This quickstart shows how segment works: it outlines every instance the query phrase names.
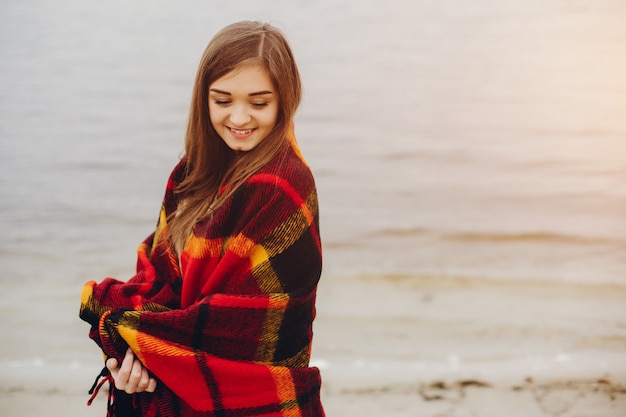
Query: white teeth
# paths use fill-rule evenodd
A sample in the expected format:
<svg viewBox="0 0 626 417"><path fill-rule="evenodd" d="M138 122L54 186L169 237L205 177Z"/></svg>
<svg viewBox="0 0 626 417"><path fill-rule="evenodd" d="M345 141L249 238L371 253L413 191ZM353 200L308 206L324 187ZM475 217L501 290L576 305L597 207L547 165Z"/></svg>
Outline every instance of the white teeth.
<svg viewBox="0 0 626 417"><path fill-rule="evenodd" d="M244 135L252 132L254 130L252 129L242 130L232 129L231 127L231 131L236 134L240 135Z"/></svg>

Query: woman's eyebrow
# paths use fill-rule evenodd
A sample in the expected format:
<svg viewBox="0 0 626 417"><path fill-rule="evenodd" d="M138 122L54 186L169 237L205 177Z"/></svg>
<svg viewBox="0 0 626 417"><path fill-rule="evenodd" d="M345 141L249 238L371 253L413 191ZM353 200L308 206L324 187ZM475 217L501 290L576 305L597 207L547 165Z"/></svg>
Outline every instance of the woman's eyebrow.
<svg viewBox="0 0 626 417"><path fill-rule="evenodd" d="M254 92L249 94L249 96L257 96L262 95L273 94L273 92L268 90L261 90L263 91ZM226 91L214 88L211 88L210 91L219 94L228 95L232 95L231 93Z"/></svg>
<svg viewBox="0 0 626 417"><path fill-rule="evenodd" d="M212 88L208 91L214 92L219 94L230 95L231 95L231 93L226 91L221 90L214 88Z"/></svg>
<svg viewBox="0 0 626 417"><path fill-rule="evenodd" d="M249 96L255 96L262 95L273 94L273 92L268 90L262 90L264 91L253 92L255 93L250 93Z"/></svg>

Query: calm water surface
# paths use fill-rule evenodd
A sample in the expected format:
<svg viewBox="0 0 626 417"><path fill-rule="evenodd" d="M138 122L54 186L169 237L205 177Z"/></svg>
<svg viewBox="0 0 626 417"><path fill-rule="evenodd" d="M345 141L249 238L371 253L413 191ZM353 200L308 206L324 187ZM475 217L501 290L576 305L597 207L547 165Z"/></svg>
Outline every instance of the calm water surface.
<svg viewBox="0 0 626 417"><path fill-rule="evenodd" d="M180 2L148 1L94 3L68 0L28 2L4 1L0 7L0 253L2 284L39 283L76 289L83 281L111 275L126 278L133 272L135 246L153 229L167 176L180 155L194 74L201 54L210 37L225 24L242 19L267 19L282 28L291 40L305 83L305 97L296 125L298 138L318 180L327 276L389 274L444 275L545 281L626 283L626 2L618 0L449 1L389 1L383 7L376 0Z"/></svg>

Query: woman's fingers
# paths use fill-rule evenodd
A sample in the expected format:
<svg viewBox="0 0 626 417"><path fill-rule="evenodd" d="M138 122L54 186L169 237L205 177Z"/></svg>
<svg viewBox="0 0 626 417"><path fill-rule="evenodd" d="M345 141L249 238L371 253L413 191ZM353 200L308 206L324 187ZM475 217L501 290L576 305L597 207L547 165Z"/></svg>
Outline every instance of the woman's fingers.
<svg viewBox="0 0 626 417"><path fill-rule="evenodd" d="M134 354L132 357L132 364L131 366L127 384L126 383L125 391L130 394L136 393L140 386L144 372L146 373L146 379L147 377L147 371L143 367L140 361L134 358Z"/></svg>
<svg viewBox="0 0 626 417"><path fill-rule="evenodd" d="M150 376L148 371L138 359L136 359L131 349L128 349L121 365L117 368L118 362L113 358L107 360L106 365L114 379L116 388L129 394L144 392L154 392L156 388L156 380Z"/></svg>
<svg viewBox="0 0 626 417"><path fill-rule="evenodd" d="M108 358L106 362L106 366L109 370L110 371L117 371L118 363L116 359L114 358Z"/></svg>
<svg viewBox="0 0 626 417"><path fill-rule="evenodd" d="M143 390L147 388L149 381L149 376L148 372L143 368L140 377L140 379L137 384L137 388Z"/></svg>
<svg viewBox="0 0 626 417"><path fill-rule="evenodd" d="M118 390L125 391L129 393L133 393L127 391L128 384L134 361L134 356L132 350L128 349L124 358L123 359L121 364L117 370L117 374L112 374L114 379L115 385Z"/></svg>
<svg viewBox="0 0 626 417"><path fill-rule="evenodd" d="M153 378L149 378L149 382L147 387L145 391L148 392L154 392L156 389L157 384L156 379Z"/></svg>

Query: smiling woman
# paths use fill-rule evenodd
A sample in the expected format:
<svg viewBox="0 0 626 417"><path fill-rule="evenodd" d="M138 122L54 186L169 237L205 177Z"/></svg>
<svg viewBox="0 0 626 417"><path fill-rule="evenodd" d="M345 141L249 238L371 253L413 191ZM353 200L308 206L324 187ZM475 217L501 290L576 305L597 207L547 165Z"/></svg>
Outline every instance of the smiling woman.
<svg viewBox="0 0 626 417"><path fill-rule="evenodd" d="M321 272L321 243L319 234L317 197L314 179L295 142L291 123L301 97L299 74L287 41L275 27L253 22L240 22L222 29L208 45L197 74L187 132L185 156L174 169L168 181L156 230L138 248L137 274L126 282L108 278L98 284L90 281L83 289L80 317L92 325L90 335L108 359L101 375L112 382L109 416L274 416L322 417L319 369L309 366L317 285Z"/></svg>
<svg viewBox="0 0 626 417"><path fill-rule="evenodd" d="M275 126L278 113L278 101L275 93L273 83L267 71L261 65L249 65L231 72L220 78L211 84L209 92L209 113L212 126L230 149L237 151L250 151L269 135Z"/></svg>

